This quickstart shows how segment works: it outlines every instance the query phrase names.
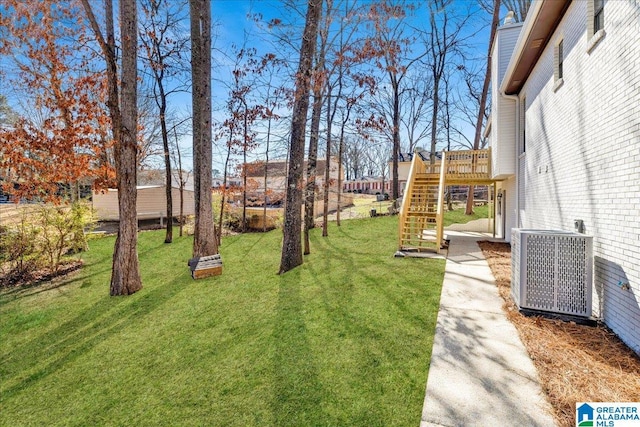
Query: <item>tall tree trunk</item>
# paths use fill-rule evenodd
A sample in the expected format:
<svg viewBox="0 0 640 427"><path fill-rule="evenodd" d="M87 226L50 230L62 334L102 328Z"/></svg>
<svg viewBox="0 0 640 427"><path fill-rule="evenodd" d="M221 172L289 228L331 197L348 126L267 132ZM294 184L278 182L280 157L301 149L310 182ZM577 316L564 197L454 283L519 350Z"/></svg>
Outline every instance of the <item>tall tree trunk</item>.
<svg viewBox="0 0 640 427"><path fill-rule="evenodd" d="M190 0L191 45L192 53L191 65L193 86L192 90L193 126L194 179L195 183L195 220L193 250L193 257L218 254L218 247L212 208L212 167L211 88L211 3L206 0Z"/></svg>
<svg viewBox="0 0 640 427"><path fill-rule="evenodd" d="M142 288L136 247L137 243L136 193L136 169L137 147L136 141L137 109L136 99L137 69L136 65L137 33L136 5L135 0L121 0L121 32L123 39L122 88L123 104L121 109L119 98L116 50L112 0L105 0L105 35L104 39L89 0L81 0L93 31L102 49L107 66L107 78L108 94L107 105L110 114L113 138L116 143L114 151L117 177L120 223L114 251L110 289L110 295L126 295L134 293ZM123 120L123 114L127 116L126 121Z"/></svg>
<svg viewBox="0 0 640 427"><path fill-rule="evenodd" d="M448 78L444 78L445 86L445 101L444 105L445 109L446 136L447 142L447 151L451 151L451 116L450 112L449 91L449 82ZM448 211L453 211L453 207L452 203L451 192L452 186L447 186L446 191L446 202Z"/></svg>
<svg viewBox="0 0 640 427"><path fill-rule="evenodd" d="M342 164L344 149L344 132L346 123L346 119L341 125L340 135L339 140L338 165L338 172L337 185L338 189L337 196L336 219L337 226L341 226L340 218L341 206L341 197L342 191L340 190L342 186Z"/></svg>
<svg viewBox="0 0 640 427"><path fill-rule="evenodd" d="M268 120L266 141L265 156L264 182L264 191L263 214L263 232L266 232L267 216L267 203L268 181L268 175L269 153L270 144L271 126L271 115ZM268 104L268 98L267 100L267 106Z"/></svg>
<svg viewBox="0 0 640 427"><path fill-rule="evenodd" d="M330 12L332 0L327 0L327 15L324 22L325 26L324 29L319 30L320 48L317 57L313 82L313 87L314 99L312 111L311 132L308 155L306 191L305 189L305 200L304 241L304 255L310 254L309 230L314 228L316 184L319 132L323 100L323 94L325 87L325 52L327 41L328 27L330 23ZM328 165L330 159L327 158L325 163Z"/></svg>
<svg viewBox="0 0 640 427"><path fill-rule="evenodd" d="M110 291L110 295L128 295L136 292L142 288L137 251L137 214L136 210L137 192L136 186L137 182L137 13L135 0L120 0L120 29L122 40L121 114L121 131L117 142L115 159L116 163L119 210L119 226L114 253Z"/></svg>
<svg viewBox="0 0 640 427"><path fill-rule="evenodd" d="M166 218L167 220L165 238L164 243L172 243L173 219L172 181L170 155L168 133L166 121L166 95L164 91L164 87L161 80L157 81L160 93L160 120L164 154L165 172L165 184L166 206Z"/></svg>
<svg viewBox="0 0 640 427"><path fill-rule="evenodd" d="M243 234L247 229L246 209L247 199L247 155L248 145L247 141L248 135L247 136L248 128L247 105L243 102L245 110L244 119L244 131L243 154L243 164L244 166L242 171L243 185L243 189L242 194L243 198L242 217L242 222L241 227Z"/></svg>
<svg viewBox="0 0 640 427"><path fill-rule="evenodd" d="M314 99L312 111L311 132L308 154L306 176L307 180L306 185L304 203L305 208L304 211L305 216L304 227L304 255L310 254L309 230L314 228L314 206L315 202L317 158L320 122L323 99L321 85L316 83L314 90Z"/></svg>
<svg viewBox="0 0 640 427"><path fill-rule="evenodd" d="M306 119L309 103L309 97L313 57L315 52L318 29L318 23L322 7L322 0L308 0L308 6L305 26L300 54L300 61L296 79L295 100L293 110L289 165L288 169L282 254L279 274L284 273L302 264L301 222L302 181L304 154Z"/></svg>
<svg viewBox="0 0 640 427"><path fill-rule="evenodd" d="M439 75L435 72L434 78L433 101L431 131L430 154L430 164L433 169L436 159L437 130L437 121L439 106L439 88L440 80Z"/></svg>
<svg viewBox="0 0 640 427"><path fill-rule="evenodd" d="M479 149L479 147L486 106L486 101L490 83L491 73L491 50L499 22L499 18L500 0L494 0L494 5L488 51L487 56L487 62L485 78L483 84L483 88L479 104L479 108L476 125L473 148L475 150ZM468 190L465 214L469 215L473 214L474 196L474 186L470 185Z"/></svg>
<svg viewBox="0 0 640 427"><path fill-rule="evenodd" d="M184 218L184 196L185 180L183 174L181 159L181 154L180 149L178 143L177 132L174 127L174 133L176 141L176 151L178 163L178 174L180 189L180 211L179 236L181 237L183 236Z"/></svg>
<svg viewBox="0 0 640 427"><path fill-rule="evenodd" d="M327 100L327 125L326 148L326 158L324 176L323 201L323 224L322 237L328 237L328 224L329 202L330 187L331 147L332 137L331 139L332 126L334 115L332 108L331 91L331 86L329 86Z"/></svg>
<svg viewBox="0 0 640 427"><path fill-rule="evenodd" d="M229 136L227 147L227 153L225 162L224 166L222 188L221 193L221 197L219 219L216 237L217 237L217 244L220 245L221 243L221 235L223 227L224 211L225 204L226 198L227 186L228 170L228 166L230 158L233 136L233 132Z"/></svg>
<svg viewBox="0 0 640 427"><path fill-rule="evenodd" d="M394 202L398 199L400 195L398 165L400 149L400 104L399 83L391 75L393 90L393 118L392 116L393 124L393 143L392 166L392 198Z"/></svg>

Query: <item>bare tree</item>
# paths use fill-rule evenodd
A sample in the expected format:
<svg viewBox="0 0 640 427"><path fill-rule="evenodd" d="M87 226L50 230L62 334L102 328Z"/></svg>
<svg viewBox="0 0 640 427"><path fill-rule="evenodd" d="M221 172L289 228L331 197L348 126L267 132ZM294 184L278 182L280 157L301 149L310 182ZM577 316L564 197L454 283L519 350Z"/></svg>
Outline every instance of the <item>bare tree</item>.
<svg viewBox="0 0 640 427"><path fill-rule="evenodd" d="M172 171L173 178L177 181L179 188L179 236L182 237L185 220L184 209L184 191L189 180L192 175L192 171L183 169L182 159L184 156L182 148L180 147L178 129L182 129L185 124L192 118L188 116L172 126L171 131L173 131L174 137L174 143L171 152L172 160L176 167ZM183 136L186 133L184 129L179 133Z"/></svg>
<svg viewBox="0 0 640 427"><path fill-rule="evenodd" d="M272 126L274 122L280 120L280 116L274 111L281 106L283 96L286 92L285 88L276 86L274 81L277 72L283 68L283 61L275 57L275 55L267 55L263 61L267 61L261 87L265 90L262 94L264 101L264 109L263 120L267 121L265 141L265 163L263 179L263 232L266 232L267 224L267 209L269 193L268 182L269 160L269 156L271 148L272 130Z"/></svg>
<svg viewBox="0 0 640 427"><path fill-rule="evenodd" d="M361 21L357 14L358 7L356 3L345 0L342 5L338 3L334 9L332 1L328 2L324 33L328 33L330 24L334 21L339 21L337 32L330 41L324 42L326 52L332 54L331 58L325 58L325 67L324 90L326 98L326 130L325 161L323 199L323 226L322 237L328 237L328 229L329 195L331 187L332 152L336 151L332 149L332 130L337 110L341 110L347 121L350 113L344 114L344 109L340 108L341 103L345 105L349 113L355 102L343 99L343 89L345 75L349 74L351 67L358 63L355 57L346 54L350 49L352 41L357 32L358 25ZM342 163L338 155L337 204L336 210L337 218L337 224L340 225L341 181ZM343 4L344 11L340 16L340 9ZM346 125L346 121L342 122L341 130ZM323 40L328 38L326 34L322 36Z"/></svg>
<svg viewBox="0 0 640 427"><path fill-rule="evenodd" d="M223 170L223 177L220 192L221 196L220 205L218 226L216 236L217 244L220 245L223 225L225 207L227 192L227 187L229 167L235 135L238 133L236 128L237 124L233 119L227 119L223 123L216 125L219 129L219 136L226 135L226 152Z"/></svg>
<svg viewBox="0 0 640 427"><path fill-rule="evenodd" d="M206 0L190 0L191 46L192 56L191 67L192 71L193 147L194 164L195 218L193 253L194 257L217 254L219 250L213 217L212 202L212 137L211 114L212 97L211 92L211 3Z"/></svg>
<svg viewBox="0 0 640 427"><path fill-rule="evenodd" d="M432 106L431 101L433 97L431 81L423 73L419 72L414 68L412 73L407 76L406 83L401 93L401 109L404 113L401 118L401 123L406 131L407 139L407 152L412 152L423 140L429 136L429 110Z"/></svg>
<svg viewBox="0 0 640 427"><path fill-rule="evenodd" d="M328 11L324 16L324 20L322 21L322 11L320 19L323 23L323 27L319 29L318 48L316 51L315 66L312 78L313 86L313 101L311 123L311 131L308 150L307 162L305 196L304 197L304 218L303 235L304 245L303 254L306 255L310 254L309 230L314 227L314 210L316 187L316 175L319 133L326 78L325 60L327 45L328 32L331 18L330 11L333 0L327 0L326 3Z"/></svg>
<svg viewBox="0 0 640 427"><path fill-rule="evenodd" d="M114 250L110 291L111 296L133 294L142 288L137 251L137 215L136 210L137 192L136 188L137 154L137 13L135 0L120 0L120 32L122 39L122 74L120 80L120 94L118 88L117 62L112 0L104 0L106 21L104 37L89 0L81 0L93 31L99 43L107 64L108 98L107 102L112 123L113 136L116 142L115 155L119 209L119 228Z"/></svg>
<svg viewBox="0 0 640 427"><path fill-rule="evenodd" d="M381 186L380 193L385 194L385 181L387 180L389 171L388 163L391 156L391 150L388 144L378 143L371 141L365 153L369 165L368 168L371 169L372 174L379 174L381 178Z"/></svg>
<svg viewBox="0 0 640 427"><path fill-rule="evenodd" d="M168 81L184 80L175 78L184 72L183 59L183 53L188 49L188 40L182 28L182 23L185 17L181 13L186 7L186 1L177 2L166 0L142 0L141 4L145 19L141 22L140 38L144 54L143 59L153 80L152 91L154 100L158 109L158 116L161 129L161 134L165 172L166 215L167 219L165 238L164 243L172 243L173 217L172 180L170 150L167 123L167 99L171 94L183 89L178 86L169 87Z"/></svg>
<svg viewBox="0 0 640 427"><path fill-rule="evenodd" d="M495 37L499 21L500 0L494 0L491 28L487 58L486 72L483 87L481 98L479 104L479 108L476 125L473 148L476 151L479 147L481 135L485 114L485 106L490 84L491 68L491 50ZM468 191L465 214L470 215L473 213L474 197L474 188L471 184Z"/></svg>
<svg viewBox="0 0 640 427"><path fill-rule="evenodd" d="M413 10L415 6L413 4L391 0L383 0L371 5L368 15L371 17L374 33L365 44L362 51L362 55L375 58L377 67L385 73L388 78L391 104L390 115L391 121L388 125L392 132L393 153L392 158L392 197L395 201L399 196L398 163L400 148L401 93L403 81L409 69L426 55L427 51L411 54L411 47L414 42L413 38L404 34L407 27L405 20L407 13Z"/></svg>
<svg viewBox="0 0 640 427"><path fill-rule="evenodd" d="M473 35L463 35L463 30L471 16L469 13L457 19L452 19L451 0L435 0L429 4L429 29L425 43L429 54L426 66L429 71L433 86L433 102L431 124L430 147L430 161L432 165L435 161L438 133L439 115L441 104L441 87L444 73L453 56L459 54L465 39Z"/></svg>
<svg viewBox="0 0 640 427"><path fill-rule="evenodd" d="M302 264L301 225L302 181L304 155L306 119L309 103L313 57L315 53L319 19L322 8L322 0L308 0L308 6L302 44L300 51L300 60L296 80L295 98L293 110L289 161L287 181L285 214L284 223L284 234L281 261L279 273L282 274Z"/></svg>
<svg viewBox="0 0 640 427"><path fill-rule="evenodd" d="M157 168L157 163L162 157L161 127L158 120L157 109L154 102L149 95L152 90L143 79L139 87L138 96L138 112L139 134L138 163L139 170Z"/></svg>
<svg viewBox="0 0 640 427"><path fill-rule="evenodd" d="M187 183L191 175L191 171L184 171L182 163L182 153L179 145L177 132L174 126L174 131L175 143L174 150L172 150L172 156L174 157L174 161L177 166L172 172L178 182L180 198L179 199L179 236L182 238L185 219L184 212L184 191Z"/></svg>

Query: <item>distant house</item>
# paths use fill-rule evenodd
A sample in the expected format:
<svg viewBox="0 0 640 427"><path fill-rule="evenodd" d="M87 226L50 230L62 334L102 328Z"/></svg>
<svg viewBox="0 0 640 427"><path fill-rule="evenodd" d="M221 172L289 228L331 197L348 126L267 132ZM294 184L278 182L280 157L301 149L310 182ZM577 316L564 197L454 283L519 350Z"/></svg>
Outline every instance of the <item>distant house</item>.
<svg viewBox="0 0 640 427"><path fill-rule="evenodd" d="M348 180L343 182L343 192L370 194L382 194L389 193L390 189L390 183L387 178L371 176L365 176L358 179Z"/></svg>
<svg viewBox="0 0 640 427"><path fill-rule="evenodd" d="M247 163L244 167L246 172L248 189L253 199L261 200L260 205L265 198L264 186L265 167L267 174L267 199L283 200L283 195L285 194L288 165L287 161L281 159L267 162L261 161ZM335 210L337 207L337 194L339 193L338 180L338 164L336 158L332 158L330 165L330 176L329 187L330 193L329 210ZM316 166L316 175L315 179L316 195L316 213L319 212L321 199L325 181L325 177L326 159L318 159ZM341 203L343 207L351 202L351 197L347 200L343 198ZM303 167L303 176L306 181L306 174L307 162L305 161ZM342 175L341 181L345 178Z"/></svg>
<svg viewBox="0 0 640 427"><path fill-rule="evenodd" d="M425 162L429 162L430 158L430 152L423 150L418 151L406 153L398 153L398 175L399 189L400 195L403 195L407 182L409 176L409 172L412 160L415 153L417 153L420 159ZM393 168L393 163L392 158L389 162L389 168L390 174L392 174ZM436 152L436 159L439 160L441 159L441 154Z"/></svg>
<svg viewBox="0 0 640 427"><path fill-rule="evenodd" d="M492 102L490 138L492 150L492 178L497 180L497 196L500 207L496 213L498 236L510 241L512 228L578 231L593 236L594 273L593 313L600 318L632 349L640 353L640 45L640 8L637 1L578 0L533 1L524 23L506 22L497 32L492 54Z"/></svg>
<svg viewBox="0 0 640 427"><path fill-rule="evenodd" d="M252 162L245 165L246 173L249 182L248 185L252 190L260 193L264 191L264 186L265 166L267 174L267 191L284 193L286 186L286 180L288 169L288 164L286 160L279 160L273 160L266 163L263 161ZM317 188L323 188L324 182L326 163L326 159L318 159L316 165L316 173L315 182ZM337 191L338 179L338 164L336 158L332 158L330 166L330 180L329 184L333 191ZM303 175L306 179L307 161L305 161L303 167Z"/></svg>
<svg viewBox="0 0 640 427"><path fill-rule="evenodd" d="M138 219L155 219L166 218L166 194L164 185L137 186L137 203L136 210ZM94 191L92 199L93 207L99 220L108 221L119 221L118 200L118 189L109 189L105 191ZM184 189L184 215L195 215L195 201L193 189ZM180 195L179 188L175 186L172 188L173 212L173 217L178 217L180 214Z"/></svg>
<svg viewBox="0 0 640 427"><path fill-rule="evenodd" d="M242 185L242 181L240 178L233 176L235 177L227 177L226 182L226 187L228 188L239 187ZM212 188L217 189L223 186L224 182L224 179L220 177L216 177L212 179Z"/></svg>

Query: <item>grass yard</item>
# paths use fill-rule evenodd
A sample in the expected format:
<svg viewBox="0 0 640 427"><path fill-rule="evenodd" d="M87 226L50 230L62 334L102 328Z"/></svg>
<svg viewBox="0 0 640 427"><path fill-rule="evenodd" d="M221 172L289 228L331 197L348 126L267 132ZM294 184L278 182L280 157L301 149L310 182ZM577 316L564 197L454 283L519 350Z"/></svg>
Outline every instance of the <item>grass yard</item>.
<svg viewBox="0 0 640 427"><path fill-rule="evenodd" d="M472 215L465 215L465 207L454 207L454 211L447 211L445 205L444 218L444 225L445 227L450 225L456 223L464 224L470 221L483 218L488 218L488 213L489 205L482 205L480 206L474 206Z"/></svg>
<svg viewBox="0 0 640 427"><path fill-rule="evenodd" d="M388 200L378 202L375 195L351 194L353 198L353 206L343 208L341 212L341 219L362 218L371 216L371 210L375 209L378 214L387 214L389 208L392 204L392 202Z"/></svg>
<svg viewBox="0 0 640 427"><path fill-rule="evenodd" d="M221 277L192 281L186 264L191 252L192 238L175 238L172 245L163 244L164 231L140 233L139 253L144 289L129 297L108 297L113 236L92 241L83 269L68 279L25 289L0 290L0 426L48 425L225 426L403 426L419 425L445 261L393 257L397 242L397 217L378 217L344 222L341 228L331 225L328 238L322 238L318 229L312 231L312 254L306 257L304 265L282 276L276 275L280 257L281 231L225 237L221 251L225 270Z"/></svg>

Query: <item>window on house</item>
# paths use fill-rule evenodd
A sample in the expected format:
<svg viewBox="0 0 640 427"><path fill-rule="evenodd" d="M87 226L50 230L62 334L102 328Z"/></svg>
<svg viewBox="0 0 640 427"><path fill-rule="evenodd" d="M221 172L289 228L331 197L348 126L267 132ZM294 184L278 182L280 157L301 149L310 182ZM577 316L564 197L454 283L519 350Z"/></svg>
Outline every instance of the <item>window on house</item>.
<svg viewBox="0 0 640 427"><path fill-rule="evenodd" d="M593 33L595 34L600 30L604 28L604 0L593 0L593 10L594 8L593 17Z"/></svg>
<svg viewBox="0 0 640 427"><path fill-rule="evenodd" d="M604 6L605 0L589 0L587 3L587 35L589 43L587 51L590 51L604 35Z"/></svg>
<svg viewBox="0 0 640 427"><path fill-rule="evenodd" d="M563 77L563 62L564 58L563 53L563 40L561 40L558 45L558 54L557 52L558 60L558 79L562 79Z"/></svg>
<svg viewBox="0 0 640 427"><path fill-rule="evenodd" d="M554 85L553 90L554 92L562 86L563 82L563 77L564 73L563 69L564 61L564 40L562 39L555 44L554 53Z"/></svg>

